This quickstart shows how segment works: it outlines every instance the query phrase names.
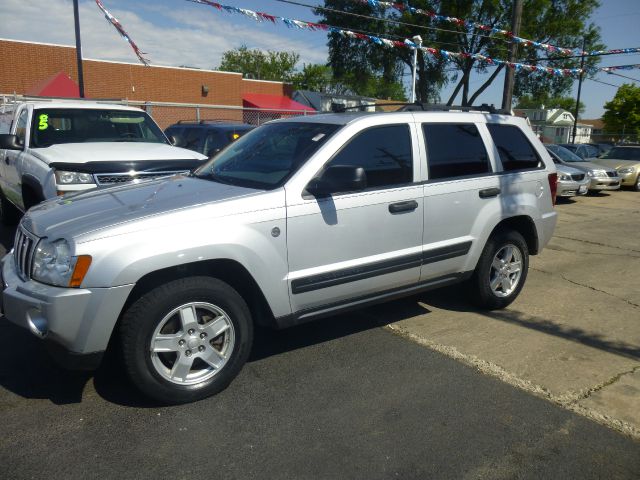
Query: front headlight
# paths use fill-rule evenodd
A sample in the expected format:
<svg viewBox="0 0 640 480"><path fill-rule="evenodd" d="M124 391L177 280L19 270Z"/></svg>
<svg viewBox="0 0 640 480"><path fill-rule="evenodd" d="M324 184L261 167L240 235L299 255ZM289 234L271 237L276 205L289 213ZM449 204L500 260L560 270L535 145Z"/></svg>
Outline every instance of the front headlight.
<svg viewBox="0 0 640 480"><path fill-rule="evenodd" d="M603 170L590 170L586 173L591 177L605 177L607 176L605 171Z"/></svg>
<svg viewBox="0 0 640 480"><path fill-rule="evenodd" d="M67 171L55 171L55 175L56 181L58 185L83 184L94 184L93 175L86 173Z"/></svg>
<svg viewBox="0 0 640 480"><path fill-rule="evenodd" d="M627 168L622 168L618 170L618 173L621 174L631 174L635 173L635 168L633 167L629 167Z"/></svg>
<svg viewBox="0 0 640 480"><path fill-rule="evenodd" d="M572 179L570 175L564 174L559 174L559 180L564 181L571 181Z"/></svg>
<svg viewBox="0 0 640 480"><path fill-rule="evenodd" d="M91 262L91 256L71 256L71 250L69 244L66 240L62 239L51 242L45 238L38 243L34 257L31 276L34 280L51 285L63 287L79 287L86 273Z"/></svg>

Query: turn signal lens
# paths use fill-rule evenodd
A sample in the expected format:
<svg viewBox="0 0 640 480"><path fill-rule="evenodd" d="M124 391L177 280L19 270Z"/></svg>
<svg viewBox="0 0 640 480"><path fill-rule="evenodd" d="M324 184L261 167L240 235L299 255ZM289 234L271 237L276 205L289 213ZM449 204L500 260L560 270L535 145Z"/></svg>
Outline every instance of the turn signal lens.
<svg viewBox="0 0 640 480"><path fill-rule="evenodd" d="M77 257L77 259L73 273L69 282L69 287L73 287L77 288L81 285L84 278L91 264L92 257L88 255L81 255Z"/></svg>

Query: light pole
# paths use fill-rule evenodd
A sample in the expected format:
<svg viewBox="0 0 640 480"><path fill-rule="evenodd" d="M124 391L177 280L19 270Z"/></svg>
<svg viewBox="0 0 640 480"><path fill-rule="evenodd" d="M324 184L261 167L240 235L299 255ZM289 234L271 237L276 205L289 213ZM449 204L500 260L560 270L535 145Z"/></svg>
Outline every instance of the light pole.
<svg viewBox="0 0 640 480"><path fill-rule="evenodd" d="M413 42L417 45L414 49L413 55L412 78L411 101L413 104L416 100L416 84L417 62L417 55L418 51L422 44L422 39L419 35L415 35L417 36L412 37Z"/></svg>
<svg viewBox="0 0 640 480"><path fill-rule="evenodd" d="M83 73L82 56L81 43L80 30L79 17L78 0L73 0L74 14L75 31L76 45L77 66L78 74L78 81L80 99L85 97L84 90L84 82Z"/></svg>

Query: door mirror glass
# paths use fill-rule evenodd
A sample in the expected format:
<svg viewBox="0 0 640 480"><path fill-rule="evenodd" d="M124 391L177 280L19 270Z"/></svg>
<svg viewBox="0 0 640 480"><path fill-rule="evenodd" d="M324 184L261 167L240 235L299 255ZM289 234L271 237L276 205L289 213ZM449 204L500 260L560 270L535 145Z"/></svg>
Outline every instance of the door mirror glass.
<svg viewBox="0 0 640 480"><path fill-rule="evenodd" d="M306 189L308 193L316 197L322 197L337 193L351 192L364 190L367 186L366 174L364 168L358 166L346 165L330 165L322 174L311 181Z"/></svg>

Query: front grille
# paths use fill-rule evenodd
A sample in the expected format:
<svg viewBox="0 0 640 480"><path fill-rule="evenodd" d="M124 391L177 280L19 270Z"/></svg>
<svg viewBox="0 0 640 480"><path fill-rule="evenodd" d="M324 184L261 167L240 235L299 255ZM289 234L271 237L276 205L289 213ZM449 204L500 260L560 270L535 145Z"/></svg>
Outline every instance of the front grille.
<svg viewBox="0 0 640 480"><path fill-rule="evenodd" d="M616 171L608 171L606 172L608 177L617 177L618 175Z"/></svg>
<svg viewBox="0 0 640 480"><path fill-rule="evenodd" d="M32 265L35 252L35 248L38 242L38 238L21 227L19 227L16 233L14 245L14 255L17 271L19 275L23 280L27 280L30 278Z"/></svg>
<svg viewBox="0 0 640 480"><path fill-rule="evenodd" d="M171 175L188 173L188 171L180 170L182 171L145 172L114 173L102 174L96 174L95 179L98 186L105 186L122 184L132 182L136 180L150 180L162 177L171 176Z"/></svg>
<svg viewBox="0 0 640 480"><path fill-rule="evenodd" d="M580 181L584 179L585 178L585 174L573 174L572 173L571 178L576 181Z"/></svg>

